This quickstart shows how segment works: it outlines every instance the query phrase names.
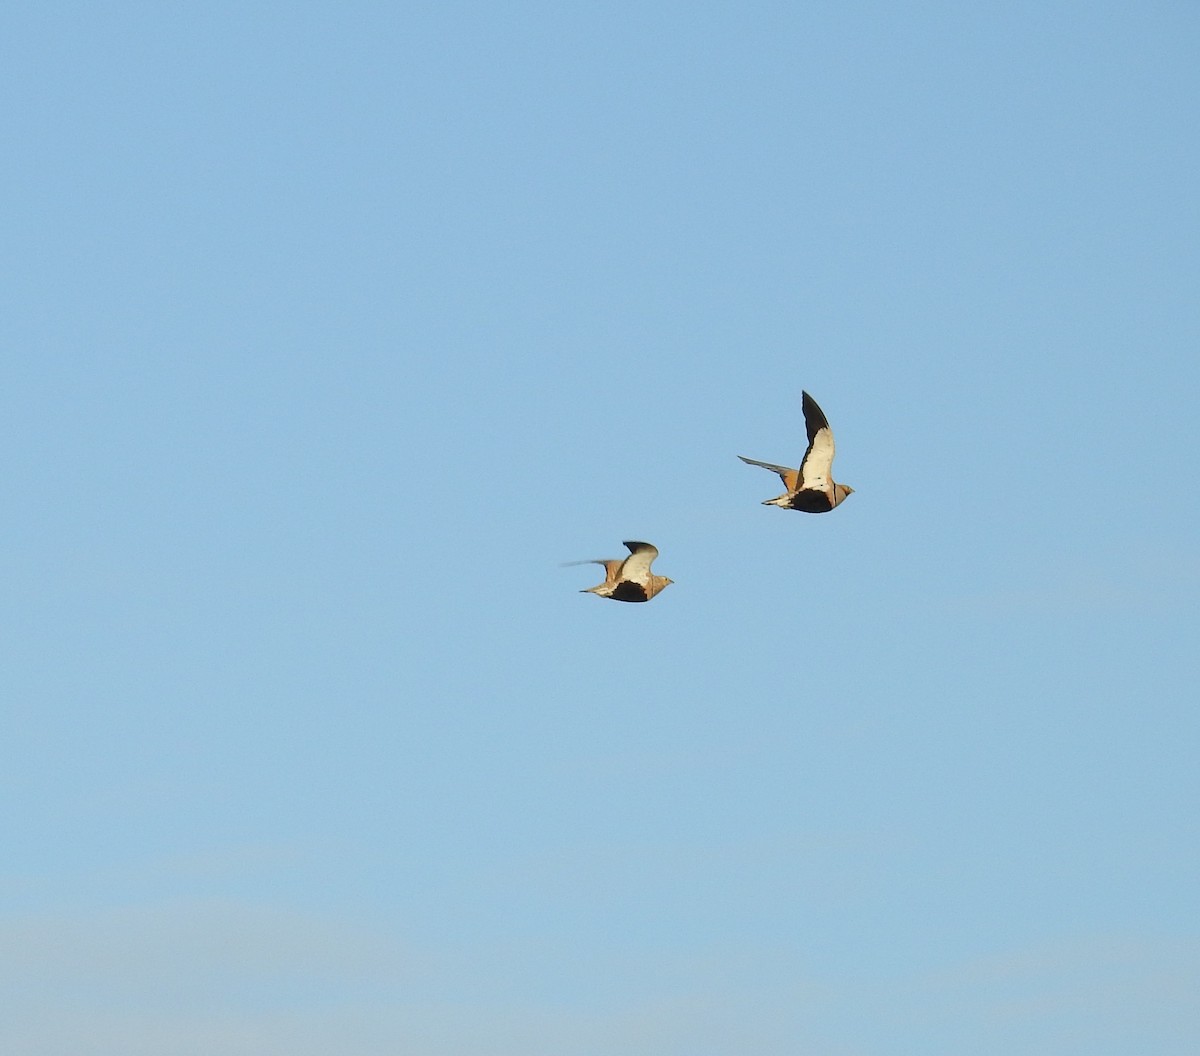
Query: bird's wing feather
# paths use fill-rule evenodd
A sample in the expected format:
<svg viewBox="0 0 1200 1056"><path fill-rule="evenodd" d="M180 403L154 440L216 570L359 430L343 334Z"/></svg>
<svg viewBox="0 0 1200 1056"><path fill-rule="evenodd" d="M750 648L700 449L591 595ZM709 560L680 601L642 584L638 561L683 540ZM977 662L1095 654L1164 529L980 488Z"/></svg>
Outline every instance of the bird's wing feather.
<svg viewBox="0 0 1200 1056"><path fill-rule="evenodd" d="M833 433L824 414L811 396L804 392L801 397L809 444L799 470L801 488L824 490L832 485L831 468L835 452Z"/></svg>
<svg viewBox="0 0 1200 1056"><path fill-rule="evenodd" d="M779 475L785 486L789 491L794 490L799 474L797 470L748 458L744 456L737 456L745 463L767 469Z"/></svg>
<svg viewBox="0 0 1200 1056"><path fill-rule="evenodd" d="M623 563L622 559L591 559L563 563L560 567L570 567L583 565L596 564L604 566L606 575L606 583L615 582L616 577Z"/></svg>
<svg viewBox="0 0 1200 1056"><path fill-rule="evenodd" d="M650 578L650 566L660 553L652 544L636 541L627 541L623 544L630 550L630 556L622 563L619 577L641 583L645 583Z"/></svg>

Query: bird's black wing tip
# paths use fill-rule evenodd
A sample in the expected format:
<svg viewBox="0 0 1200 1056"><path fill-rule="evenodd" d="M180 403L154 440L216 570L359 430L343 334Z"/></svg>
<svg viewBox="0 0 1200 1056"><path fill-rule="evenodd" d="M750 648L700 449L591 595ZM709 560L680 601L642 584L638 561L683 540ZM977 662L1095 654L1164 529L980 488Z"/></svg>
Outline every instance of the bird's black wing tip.
<svg viewBox="0 0 1200 1056"><path fill-rule="evenodd" d="M813 397L806 392L802 392L802 406L810 442L818 429L830 427L828 421L824 413Z"/></svg>

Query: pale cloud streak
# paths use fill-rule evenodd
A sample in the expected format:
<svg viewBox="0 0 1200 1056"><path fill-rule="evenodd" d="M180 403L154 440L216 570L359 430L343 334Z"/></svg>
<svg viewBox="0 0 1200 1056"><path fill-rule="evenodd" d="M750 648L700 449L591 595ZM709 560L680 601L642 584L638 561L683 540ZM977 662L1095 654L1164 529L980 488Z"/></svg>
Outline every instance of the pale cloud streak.
<svg viewBox="0 0 1200 1056"><path fill-rule="evenodd" d="M197 900L0 921L0 986L8 1012L0 1026L0 1049L30 1056L322 1056L339 1051L361 1056L457 1056L463 1052L510 1056L743 1056L748 1052L770 1056L885 1056L907 1052L1103 1056L1141 1049L1162 1056L1191 1056L1200 1028L1193 995L1200 990L1200 942L1099 938L1009 951L902 979L816 978L799 973L789 951L711 949L702 957L648 953L655 962L634 969L646 989L642 998L616 983L622 965L596 963L591 977L615 982L585 999L546 989L544 969L523 977L519 963L538 954L527 949L419 950L400 936L331 916L229 902ZM577 957L604 956L580 949Z"/></svg>

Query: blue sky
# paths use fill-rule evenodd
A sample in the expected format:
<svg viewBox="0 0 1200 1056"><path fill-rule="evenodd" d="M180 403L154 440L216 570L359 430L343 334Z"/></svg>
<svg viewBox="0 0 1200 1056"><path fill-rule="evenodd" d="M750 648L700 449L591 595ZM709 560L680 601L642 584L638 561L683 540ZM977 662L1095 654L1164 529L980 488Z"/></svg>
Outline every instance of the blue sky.
<svg viewBox="0 0 1200 1056"><path fill-rule="evenodd" d="M3 15L0 283L2 796L0 1049L39 1056L377 1056L640 1056L1194 1053L1200 1041L1196 723L1200 198L1196 189L1199 14L1191 4L216 4L21 5ZM839 440L835 474L857 492L822 518L763 508L779 481L734 456L794 464L804 449L801 389L822 403ZM581 596L598 569L559 567L645 538L675 584L645 607Z"/></svg>

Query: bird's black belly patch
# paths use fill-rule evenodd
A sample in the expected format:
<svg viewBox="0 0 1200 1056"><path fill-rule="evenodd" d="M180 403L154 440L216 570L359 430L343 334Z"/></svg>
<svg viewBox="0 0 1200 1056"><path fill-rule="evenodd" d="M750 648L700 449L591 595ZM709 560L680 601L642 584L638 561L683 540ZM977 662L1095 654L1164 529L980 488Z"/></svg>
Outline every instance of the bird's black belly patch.
<svg viewBox="0 0 1200 1056"><path fill-rule="evenodd" d="M646 589L639 584L627 581L617 584L610 596L616 600L628 602L644 602L648 600Z"/></svg>
<svg viewBox="0 0 1200 1056"><path fill-rule="evenodd" d="M832 509L832 505L827 494L821 491L807 489L798 492L791 499L789 504L791 508L798 511L814 513L827 512Z"/></svg>

